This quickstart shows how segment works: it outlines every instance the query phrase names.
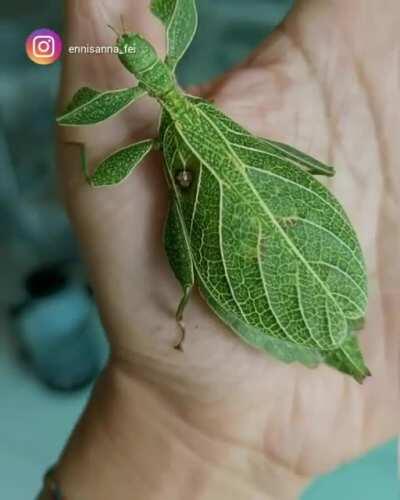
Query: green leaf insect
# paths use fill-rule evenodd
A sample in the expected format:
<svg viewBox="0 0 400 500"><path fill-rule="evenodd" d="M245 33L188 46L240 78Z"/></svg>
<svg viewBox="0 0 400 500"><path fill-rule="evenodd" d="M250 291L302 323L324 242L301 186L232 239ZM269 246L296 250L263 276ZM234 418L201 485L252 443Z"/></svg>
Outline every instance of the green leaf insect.
<svg viewBox="0 0 400 500"><path fill-rule="evenodd" d="M138 85L131 88L101 92L86 87L79 90L58 122L62 125L89 125L109 118L146 94L156 99L162 108L158 138L139 142L119 150L105 159L90 176L83 153L83 168L88 181L93 186L113 185L125 179L153 149L160 149L164 157L166 179L170 190L170 208L166 223L164 241L168 259L183 291L176 315L182 336L176 347L180 349L184 337L183 312L195 284L214 313L247 343L287 363L298 362L310 367L325 363L361 382L370 374L364 362L355 332L362 326L367 304L367 281L364 260L354 229L339 203L326 188L315 179L316 175L334 176L334 169L289 146L253 135L221 112L210 102L185 94L175 81L175 68L192 41L197 25L196 0L152 0L151 11L166 26L168 53L165 62L161 60L149 42L137 33L125 32L117 37L120 61L138 80Z"/></svg>

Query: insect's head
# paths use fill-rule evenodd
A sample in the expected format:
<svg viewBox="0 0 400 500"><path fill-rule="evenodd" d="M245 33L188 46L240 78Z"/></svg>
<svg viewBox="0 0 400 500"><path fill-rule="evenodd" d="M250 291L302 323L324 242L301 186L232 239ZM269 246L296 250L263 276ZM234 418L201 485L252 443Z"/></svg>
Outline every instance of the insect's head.
<svg viewBox="0 0 400 500"><path fill-rule="evenodd" d="M150 43L140 35L132 32L127 33L124 33L118 36L117 42L117 46L119 50L119 54L118 56L123 65L132 73L139 76L141 72L154 64L158 59L157 53Z"/></svg>

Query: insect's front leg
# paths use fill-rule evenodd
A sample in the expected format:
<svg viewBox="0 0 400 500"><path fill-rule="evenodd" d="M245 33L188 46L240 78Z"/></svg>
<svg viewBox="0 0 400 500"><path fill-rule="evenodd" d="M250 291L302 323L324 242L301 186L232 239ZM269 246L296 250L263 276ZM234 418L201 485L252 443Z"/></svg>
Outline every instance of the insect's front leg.
<svg viewBox="0 0 400 500"><path fill-rule="evenodd" d="M171 195L171 203L165 229L164 238L164 243L166 252L170 264L176 277L180 283L183 291L183 294L176 310L176 320L180 330L180 338L174 347L179 350L183 350L182 347L185 337L185 327L183 321L183 314L191 294L194 284L194 276L193 263L188 240L183 220L181 215L175 198Z"/></svg>

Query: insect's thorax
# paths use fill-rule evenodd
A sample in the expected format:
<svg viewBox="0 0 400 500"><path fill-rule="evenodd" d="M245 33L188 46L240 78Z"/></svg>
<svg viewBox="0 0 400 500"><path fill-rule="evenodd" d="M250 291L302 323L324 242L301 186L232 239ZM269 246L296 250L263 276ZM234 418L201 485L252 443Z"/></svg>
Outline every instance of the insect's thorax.
<svg viewBox="0 0 400 500"><path fill-rule="evenodd" d="M153 46L144 38L139 34L132 32L122 34L117 41L117 45L119 48L119 58L123 65L138 79L141 86L153 97L158 98L163 96L176 86L176 82L173 72L168 65L161 60Z"/></svg>
<svg viewBox="0 0 400 500"><path fill-rule="evenodd" d="M173 91L176 87L176 83L174 75L165 63L158 59L151 65L151 66L141 71L137 71L135 75L138 79L140 84L144 87L151 96L156 98L162 100L163 96Z"/></svg>
<svg viewBox="0 0 400 500"><path fill-rule="evenodd" d="M192 106L192 104L186 96L185 96L176 84L172 89L159 98L161 105L167 110L173 121L179 121L183 115L187 114Z"/></svg>

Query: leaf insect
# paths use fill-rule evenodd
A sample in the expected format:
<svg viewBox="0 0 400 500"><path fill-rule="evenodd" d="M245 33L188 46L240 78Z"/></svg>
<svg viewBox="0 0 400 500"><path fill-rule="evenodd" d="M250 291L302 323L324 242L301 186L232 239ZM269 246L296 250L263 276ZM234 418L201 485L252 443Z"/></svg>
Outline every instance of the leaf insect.
<svg viewBox="0 0 400 500"><path fill-rule="evenodd" d="M364 260L356 234L345 212L330 192L314 178L318 175L334 176L334 169L287 145L253 135L220 111L210 102L185 94L175 81L175 68L191 43L197 27L196 0L152 0L151 11L166 27L168 54L164 61L159 58L151 44L139 34L125 31L117 37L120 62L138 79L138 86L116 90L99 91L85 86L76 92L64 114L57 119L60 125L71 126L91 125L112 117L146 94L156 99L162 108L158 138L141 141L118 150L102 161L93 174L89 174L83 153L83 170L91 186L107 186L119 183L131 173L152 150L159 149L163 152L166 176L170 192L170 206L165 228L164 245L171 266L182 287L182 297L175 316L182 329L182 338L176 347L180 348L184 337L183 312L195 284L213 312L245 342L287 363L298 362L312 368L323 362L361 382L370 374L364 362L356 334L364 318L367 304L367 280Z"/></svg>

